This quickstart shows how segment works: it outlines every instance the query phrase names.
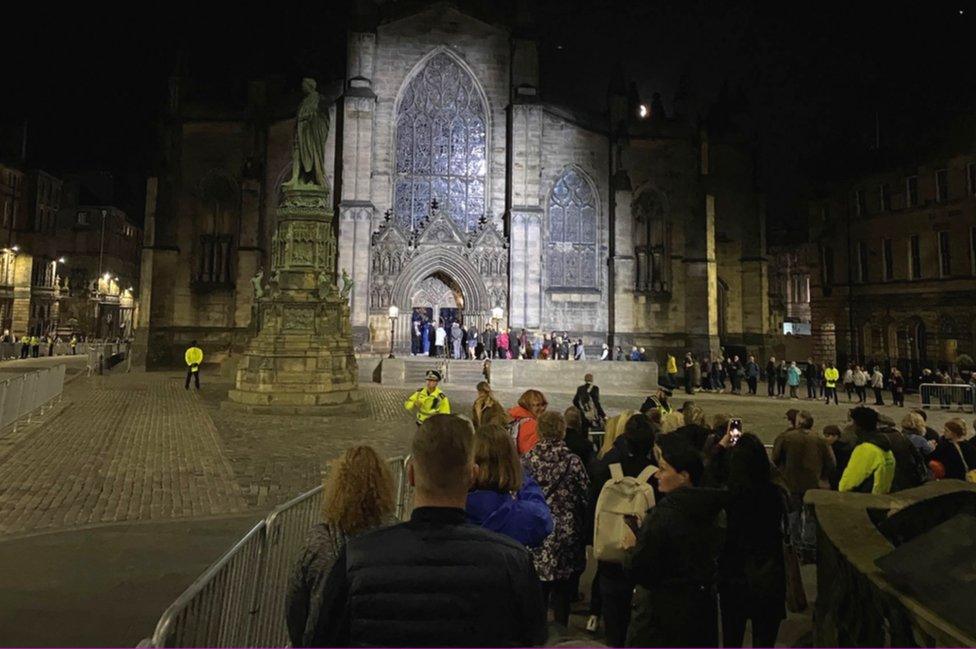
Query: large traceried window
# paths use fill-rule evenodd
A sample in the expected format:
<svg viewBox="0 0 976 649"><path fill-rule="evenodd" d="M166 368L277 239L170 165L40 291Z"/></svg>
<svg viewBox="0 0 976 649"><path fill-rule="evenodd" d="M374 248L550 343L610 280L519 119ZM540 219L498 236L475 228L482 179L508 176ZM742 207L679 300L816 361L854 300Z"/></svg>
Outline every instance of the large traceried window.
<svg viewBox="0 0 976 649"><path fill-rule="evenodd" d="M398 223L411 230L429 215L431 200L436 199L440 210L447 212L462 230L473 230L485 212L485 199L487 111L474 79L449 55L443 52L434 55L404 89L397 111L396 122L396 175L394 193L394 212Z"/></svg>
<svg viewBox="0 0 976 649"><path fill-rule="evenodd" d="M588 180L575 170L570 169L563 173L555 183L549 195L548 217L547 266L548 287L553 288L577 289L582 288L599 288L596 251L597 245L597 218L595 193Z"/></svg>

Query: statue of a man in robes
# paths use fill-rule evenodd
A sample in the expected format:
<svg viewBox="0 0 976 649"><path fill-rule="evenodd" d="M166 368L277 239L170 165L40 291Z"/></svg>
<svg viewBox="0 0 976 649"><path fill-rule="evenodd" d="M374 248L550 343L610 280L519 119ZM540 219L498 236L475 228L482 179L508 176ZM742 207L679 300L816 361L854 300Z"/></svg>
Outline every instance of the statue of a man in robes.
<svg viewBox="0 0 976 649"><path fill-rule="evenodd" d="M293 149L292 177L285 185L292 187L313 186L326 187L326 179L324 170L325 146L329 128L329 115L327 106L322 106L321 95L317 92L315 79L305 78L302 82L302 88L305 96L299 107L297 118Z"/></svg>

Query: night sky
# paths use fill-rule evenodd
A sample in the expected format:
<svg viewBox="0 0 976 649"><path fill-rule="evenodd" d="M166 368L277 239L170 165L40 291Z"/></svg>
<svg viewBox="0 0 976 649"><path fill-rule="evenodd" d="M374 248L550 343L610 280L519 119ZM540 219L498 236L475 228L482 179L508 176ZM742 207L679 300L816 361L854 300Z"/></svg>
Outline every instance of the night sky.
<svg viewBox="0 0 976 649"><path fill-rule="evenodd" d="M543 97L561 103L602 110L610 72L619 64L637 84L643 100L660 91L667 107L683 77L694 110L704 116L717 101L737 126L754 136L760 153L760 185L768 197L770 229L790 230L815 182L854 171L878 154L870 152L879 123L882 145L912 152L938 134L935 128L952 116L974 108L973 13L967 2L798 2L754 3L715 0L597 1L537 0ZM164 103L167 79L181 51L193 80L214 100L240 96L245 78L274 73L297 87L301 77L310 73L323 80L343 76L344 35L351 11L341 1L305 6L244 11L240 5L226 7L174 4L130 4L123 9L98 11L94 7L42 8L6 14L0 40L0 122L3 126L0 155L7 160L18 156L20 124L28 120L28 164L61 173L94 169L109 169L118 177L118 201L141 220L141 188L153 165L155 146L154 122Z"/></svg>

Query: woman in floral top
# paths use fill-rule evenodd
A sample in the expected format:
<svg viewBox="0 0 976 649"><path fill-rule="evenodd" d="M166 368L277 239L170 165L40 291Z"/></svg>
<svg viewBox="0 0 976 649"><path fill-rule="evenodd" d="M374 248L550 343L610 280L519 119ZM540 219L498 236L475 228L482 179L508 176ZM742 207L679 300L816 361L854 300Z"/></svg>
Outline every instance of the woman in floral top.
<svg viewBox="0 0 976 649"><path fill-rule="evenodd" d="M569 450L564 441L566 428L563 416L556 412L545 412L538 417L538 442L522 459L527 472L533 476L543 491L552 515L554 529L541 546L532 550L535 567L542 584L547 603L552 608L556 623L568 625L570 606L578 586L579 578L585 567L585 525L584 518L587 507L588 476L580 458Z"/></svg>

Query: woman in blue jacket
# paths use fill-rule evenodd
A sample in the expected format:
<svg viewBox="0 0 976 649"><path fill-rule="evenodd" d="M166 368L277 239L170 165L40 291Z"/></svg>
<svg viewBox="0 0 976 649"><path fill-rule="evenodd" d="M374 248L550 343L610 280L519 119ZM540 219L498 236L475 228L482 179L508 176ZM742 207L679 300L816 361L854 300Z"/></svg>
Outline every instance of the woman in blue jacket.
<svg viewBox="0 0 976 649"><path fill-rule="evenodd" d="M799 388L801 373L794 360L788 368L787 379L790 391L790 398L794 399L798 399L797 389Z"/></svg>
<svg viewBox="0 0 976 649"><path fill-rule="evenodd" d="M523 475L523 468L511 436L505 428L497 424L482 426L475 435L475 461L478 466L478 477L467 497L466 510L469 522L508 536L528 547L538 547L553 530L553 521L543 491L531 476Z"/></svg>

